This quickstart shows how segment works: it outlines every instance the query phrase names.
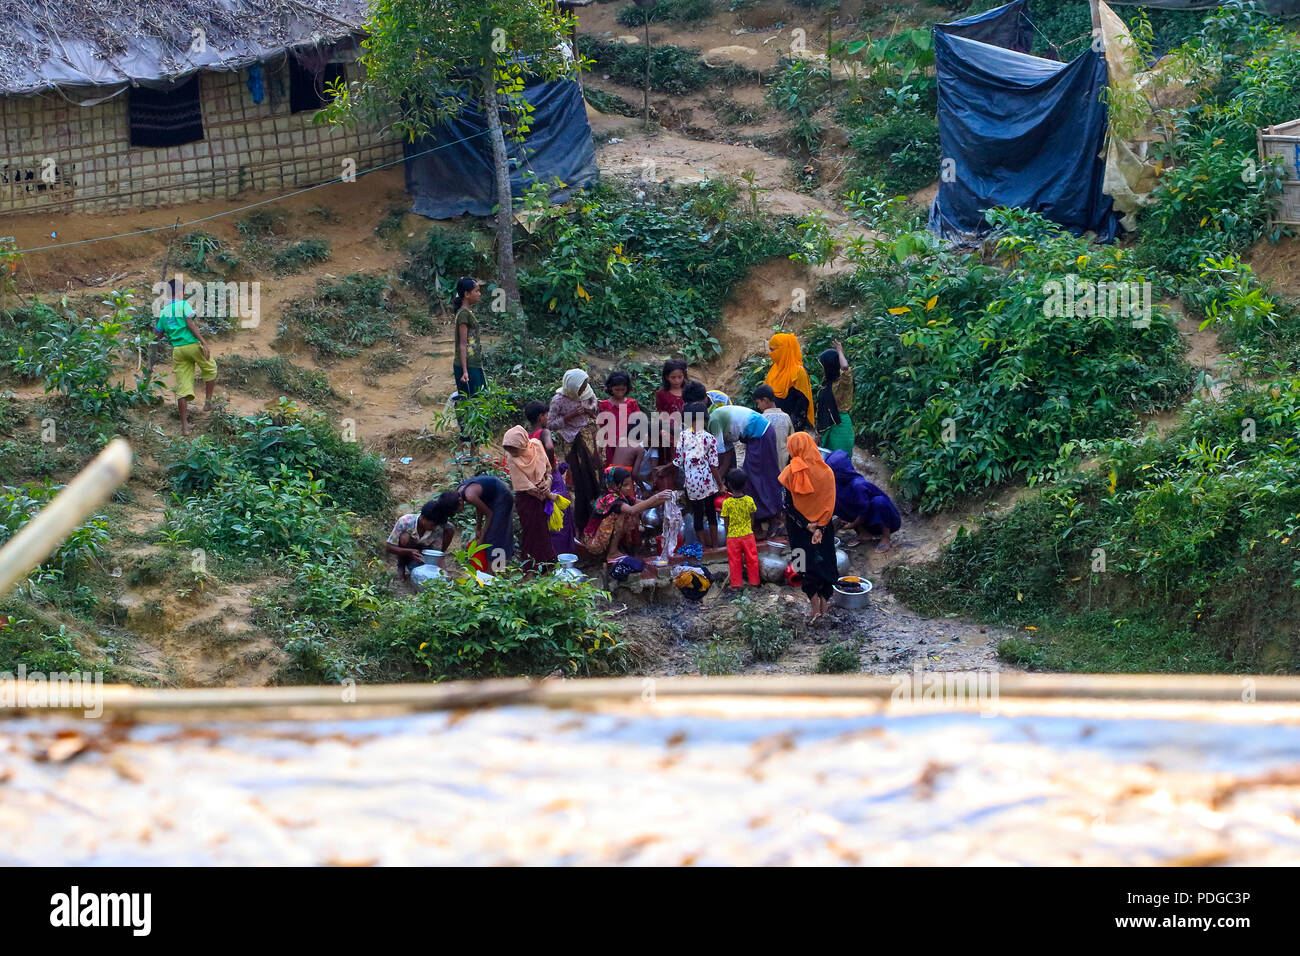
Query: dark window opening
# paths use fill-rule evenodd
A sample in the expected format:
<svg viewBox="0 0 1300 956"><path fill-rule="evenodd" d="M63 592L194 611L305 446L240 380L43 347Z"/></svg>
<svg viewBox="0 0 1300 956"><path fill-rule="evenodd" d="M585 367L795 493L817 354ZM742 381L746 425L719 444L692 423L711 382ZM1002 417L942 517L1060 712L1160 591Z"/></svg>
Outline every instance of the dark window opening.
<svg viewBox="0 0 1300 956"><path fill-rule="evenodd" d="M289 56L289 64L291 113L318 110L330 104L332 97L328 91L328 86L335 81L345 80L345 69L342 63L325 63L319 76L302 65L295 57Z"/></svg>
<svg viewBox="0 0 1300 956"><path fill-rule="evenodd" d="M129 142L131 146L146 147L170 147L204 139L200 98L200 83L198 74L171 90L157 90L144 87L131 87L128 100Z"/></svg>

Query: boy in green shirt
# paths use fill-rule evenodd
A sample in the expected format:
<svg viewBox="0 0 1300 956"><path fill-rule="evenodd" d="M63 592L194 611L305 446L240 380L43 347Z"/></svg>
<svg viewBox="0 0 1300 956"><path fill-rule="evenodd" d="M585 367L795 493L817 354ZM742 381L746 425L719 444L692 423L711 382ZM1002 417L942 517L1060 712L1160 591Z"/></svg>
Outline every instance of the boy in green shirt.
<svg viewBox="0 0 1300 956"><path fill-rule="evenodd" d="M172 359L176 382L175 386L183 437L189 434L187 414L189 401L194 398L194 373L197 368L204 383L205 391L205 412L212 401L217 367L195 321L196 310L183 298L183 283L178 277L170 282L172 299L160 310L156 326L158 342L166 337L173 347Z"/></svg>

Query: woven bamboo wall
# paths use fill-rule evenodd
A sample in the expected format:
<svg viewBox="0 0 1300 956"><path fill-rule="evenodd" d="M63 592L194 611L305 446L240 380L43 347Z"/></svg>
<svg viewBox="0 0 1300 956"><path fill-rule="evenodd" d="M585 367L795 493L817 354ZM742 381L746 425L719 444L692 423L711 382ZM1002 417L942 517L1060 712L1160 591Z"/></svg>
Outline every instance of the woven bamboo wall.
<svg viewBox="0 0 1300 956"><path fill-rule="evenodd" d="M173 148L129 147L126 92L96 106L85 107L69 102L56 91L39 97L0 97L0 213L102 211L150 207L232 197L244 191L278 190L311 185L341 176L345 159L354 159L357 171L402 158L402 143L366 127L337 128L312 123L313 111L290 113L287 66L283 63L264 65L265 94L261 104L254 103L247 84L248 73L206 73L199 77L205 139ZM41 180L42 166L55 172L53 185ZM348 79L355 78L356 65L348 64Z"/></svg>

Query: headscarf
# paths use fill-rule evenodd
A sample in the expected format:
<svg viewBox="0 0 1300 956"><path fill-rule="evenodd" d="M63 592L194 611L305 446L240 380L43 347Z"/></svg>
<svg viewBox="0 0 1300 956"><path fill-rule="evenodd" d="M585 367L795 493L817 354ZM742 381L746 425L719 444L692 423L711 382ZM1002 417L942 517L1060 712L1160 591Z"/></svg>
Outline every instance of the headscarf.
<svg viewBox="0 0 1300 956"><path fill-rule="evenodd" d="M796 336L789 333L777 333L769 340L769 351L773 364L765 379L765 383L771 387L778 398L785 398L792 388L806 394L809 408L813 407L813 395L810 379L803 365L802 351Z"/></svg>
<svg viewBox="0 0 1300 956"><path fill-rule="evenodd" d="M901 528L901 516L892 501L884 491L857 472L848 453L837 449L825 458L827 466L831 468L836 480L836 515L850 521L862 518L868 527L879 526L887 527L892 532Z"/></svg>
<svg viewBox="0 0 1300 956"><path fill-rule="evenodd" d="M822 458L815 440L807 433L795 432L787 440L787 446L790 456L789 465L779 474L779 482L790 491L795 508L811 523L821 526L829 524L834 514L836 499L836 485L835 474Z"/></svg>
<svg viewBox="0 0 1300 956"><path fill-rule="evenodd" d="M612 465L605 468L602 478L605 493L593 504L593 518L591 523L598 523L597 519L603 519L610 514L615 504L619 501L630 504L635 502L635 491L630 499L622 495L618 488L632 475L630 470L621 466Z"/></svg>
<svg viewBox="0 0 1300 956"><path fill-rule="evenodd" d="M597 403L597 398L591 387L588 374L580 369L572 369L564 373L561 386L556 393L562 395L571 400L594 408Z"/></svg>
<svg viewBox="0 0 1300 956"><path fill-rule="evenodd" d="M730 405L731 401L728 395L718 390L707 390L706 395L710 407L725 406Z"/></svg>
<svg viewBox="0 0 1300 956"><path fill-rule="evenodd" d="M833 385L839 379L841 372L838 350L828 349L819 354L819 361L823 369L824 383L817 397L815 423L819 430L840 424L840 411L833 392Z"/></svg>
<svg viewBox="0 0 1300 956"><path fill-rule="evenodd" d="M523 426L514 426L505 433L501 444L508 452L507 463L513 491L524 492L536 489L549 490L550 463L544 447L538 439L530 438Z"/></svg>

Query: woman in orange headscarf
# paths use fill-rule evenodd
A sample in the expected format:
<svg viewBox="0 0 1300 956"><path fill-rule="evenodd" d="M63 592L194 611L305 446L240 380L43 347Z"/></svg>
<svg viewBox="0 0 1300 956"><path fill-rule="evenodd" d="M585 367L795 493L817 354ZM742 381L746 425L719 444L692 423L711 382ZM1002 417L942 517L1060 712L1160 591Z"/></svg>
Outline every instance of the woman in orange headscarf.
<svg viewBox="0 0 1300 956"><path fill-rule="evenodd" d="M807 433L795 432L786 441L791 460L778 478L786 490L784 497L786 520L793 561L801 576L801 589L809 597L811 608L810 621L815 621L825 614L838 575L834 539L830 526L836 502L836 484L834 472L822 459L816 441Z"/></svg>
<svg viewBox="0 0 1300 956"><path fill-rule="evenodd" d="M553 564L557 559L551 539L546 508L547 502L553 502L556 496L551 489L551 463L541 440L531 438L522 426L514 426L506 432L502 442L520 524L520 548L523 553L522 563L528 570L537 570L541 564Z"/></svg>
<svg viewBox="0 0 1300 956"><path fill-rule="evenodd" d="M810 378L803 364L802 351L797 337L789 333L777 333L769 341L769 354L773 364L764 381L774 390L777 406L788 414L796 431L810 431L809 413L813 402L813 396Z"/></svg>

